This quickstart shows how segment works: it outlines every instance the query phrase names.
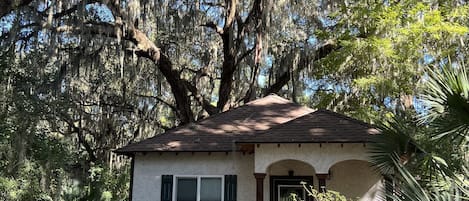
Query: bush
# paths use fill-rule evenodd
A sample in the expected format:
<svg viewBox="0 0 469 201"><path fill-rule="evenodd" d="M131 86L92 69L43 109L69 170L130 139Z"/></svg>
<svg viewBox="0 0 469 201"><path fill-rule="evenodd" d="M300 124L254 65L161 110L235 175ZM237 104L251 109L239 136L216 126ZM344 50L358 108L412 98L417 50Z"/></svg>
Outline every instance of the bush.
<svg viewBox="0 0 469 201"><path fill-rule="evenodd" d="M307 196L310 197L314 198L315 201L352 201L352 199L348 199L343 195L336 191L330 190L325 191L327 192L320 192L314 189L313 186L306 187L308 186L305 185L307 184L302 182L303 187L306 191ZM292 194L291 197L293 201L302 201L296 194Z"/></svg>

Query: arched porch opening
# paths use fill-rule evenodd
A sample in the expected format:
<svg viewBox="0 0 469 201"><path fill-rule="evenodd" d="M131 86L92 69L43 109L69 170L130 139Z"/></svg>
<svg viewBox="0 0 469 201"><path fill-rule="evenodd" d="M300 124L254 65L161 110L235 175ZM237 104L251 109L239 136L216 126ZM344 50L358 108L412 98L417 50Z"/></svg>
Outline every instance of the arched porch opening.
<svg viewBox="0 0 469 201"><path fill-rule="evenodd" d="M274 162L268 166L266 171L267 175L267 184L264 192L268 192L268 200L273 201L291 201L290 195L293 193L297 195L302 200L310 200L307 196L303 184L304 182L306 186L312 186L316 185L315 178L315 171L314 167L307 163L299 160L289 159L282 160Z"/></svg>
<svg viewBox="0 0 469 201"><path fill-rule="evenodd" d="M328 190L332 190L337 191L344 195L350 199L364 201L378 200L381 191L379 190L383 187L381 175L373 168L369 162L361 160L344 160L346 161L341 161L331 166L329 170L329 177L326 185Z"/></svg>
<svg viewBox="0 0 469 201"><path fill-rule="evenodd" d="M267 174L272 175L283 176L287 176L290 174L297 175L295 176L300 176L315 175L315 171L314 167L307 163L299 160L289 159L285 159L287 160L282 160L271 163L267 168Z"/></svg>

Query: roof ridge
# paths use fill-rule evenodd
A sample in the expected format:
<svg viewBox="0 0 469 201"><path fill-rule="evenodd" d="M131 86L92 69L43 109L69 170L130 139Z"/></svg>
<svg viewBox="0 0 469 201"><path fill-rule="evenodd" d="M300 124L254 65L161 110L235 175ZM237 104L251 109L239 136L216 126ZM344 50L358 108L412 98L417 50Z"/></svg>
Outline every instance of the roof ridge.
<svg viewBox="0 0 469 201"><path fill-rule="evenodd" d="M302 107L303 109L307 109L312 111L309 113L316 111L316 109L311 108L307 106L299 104L299 103L291 101L291 100L285 98L274 93L270 93L270 94L262 98L257 99L249 102L244 105L250 105L259 101L265 98L270 97L280 100L284 103L287 103L292 104L296 106Z"/></svg>
<svg viewBox="0 0 469 201"><path fill-rule="evenodd" d="M372 128L376 128L373 125L366 122L349 116L336 112L326 109L322 108L320 109L318 109L314 112L312 113L319 112L325 112L337 117L340 118L344 119L349 120L362 125L365 126Z"/></svg>
<svg viewBox="0 0 469 201"><path fill-rule="evenodd" d="M301 105L279 96L276 94L272 93L264 97L253 100L243 105L236 107L230 109L219 113L214 114L202 119L197 120L197 121L182 125L174 126L171 128L161 133L155 135L151 137L141 140L137 142L131 143L125 146L131 145L142 144L146 144L143 142L147 142L151 139L154 139L168 134L172 131L186 128L190 128L191 126L198 125L202 125L203 122L209 120L225 113L230 112L244 108L264 99L268 97L276 98L276 99L280 100L284 103L289 103L298 105L304 107L308 109L312 109ZM118 150L122 148L124 147L117 149Z"/></svg>
<svg viewBox="0 0 469 201"><path fill-rule="evenodd" d="M317 111L317 110L315 110L297 117L285 122L274 126L266 130L260 132L257 136L262 135L268 134L268 132L274 129L276 129L284 127L288 124L295 120L302 118L313 113ZM313 109L308 107L306 108ZM253 137L255 137L254 135Z"/></svg>
<svg viewBox="0 0 469 201"><path fill-rule="evenodd" d="M268 129L263 131L256 136L263 135L265 135L269 133L269 131L276 129L282 128L289 125L290 124L294 121L298 120L302 118L306 118L306 117L311 115L315 113L321 112L325 112L336 117L353 121L355 123L357 123L363 126L365 126L371 128L375 128L374 126L370 124L360 120L335 112L332 111L327 109L319 108L321 109L313 109L314 111L305 114L297 117L281 124L274 126Z"/></svg>
<svg viewBox="0 0 469 201"><path fill-rule="evenodd" d="M248 102L249 103L247 103L242 106L246 105L250 105L266 99L268 97L270 97L280 100L285 103L293 103L293 102L289 100L274 93L272 93L268 95L261 98L256 99Z"/></svg>

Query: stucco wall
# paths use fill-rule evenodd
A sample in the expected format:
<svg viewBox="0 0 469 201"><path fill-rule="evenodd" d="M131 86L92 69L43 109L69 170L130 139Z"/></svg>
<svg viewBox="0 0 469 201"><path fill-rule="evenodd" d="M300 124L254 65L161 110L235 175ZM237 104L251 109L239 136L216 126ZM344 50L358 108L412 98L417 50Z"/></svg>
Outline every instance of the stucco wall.
<svg viewBox="0 0 469 201"><path fill-rule="evenodd" d="M309 144L301 144L300 147L297 143L291 144L281 144L279 147L278 144L261 144L255 148L255 172L260 173L265 173L270 165L278 161L292 159L305 162L313 166L317 173L327 173L330 167L340 161L356 159L357 160L367 160L367 151L363 144L357 144L347 143L343 144L337 143Z"/></svg>
<svg viewBox="0 0 469 201"><path fill-rule="evenodd" d="M331 174L331 178L326 181L326 187L333 190L338 191L344 195L348 198L353 198L354 200L358 197L360 201L368 201L377 200L382 195L379 189L383 188L382 180L380 175L372 168L368 162L364 161L352 160L340 162L332 166L330 170Z"/></svg>
<svg viewBox="0 0 469 201"><path fill-rule="evenodd" d="M283 176L288 175L289 170L293 171L294 176L314 176L315 172L314 168L310 165L304 162L295 160L289 160L291 159L287 160L279 161L269 166L267 173L271 175Z"/></svg>
<svg viewBox="0 0 469 201"><path fill-rule="evenodd" d="M294 176L313 176L313 185L317 185L317 179L316 174L314 168L310 165L306 163L301 161L288 159L289 160L284 160L278 161L274 163L269 166L266 173L267 173L266 177L264 181L264 199L265 201L269 201L270 199L271 194L270 189L270 176L286 176L288 175L288 171L292 170L294 174Z"/></svg>
<svg viewBox="0 0 469 201"><path fill-rule="evenodd" d="M366 147L362 143L352 144L329 143L317 144L301 144L294 143L290 144L261 144L255 148L255 172L260 173L268 173L264 182L264 201L270 201L270 186L269 175L288 175L288 171L289 167L295 164L300 166L297 169L289 168L295 170L295 175L309 175L306 173L321 174L328 174L331 167L336 169L334 174L331 180L326 180L326 187L337 188L336 190L341 192L345 191L344 196L360 197L362 201L378 200L376 196L380 193L381 183L381 177L372 170L368 165L368 152ZM357 160L359 164L351 163L350 166L346 166L350 160ZM317 177L314 177L314 186L316 190L318 183ZM351 170L353 175L347 175L344 173L350 173ZM356 172L352 171L358 168L361 168ZM348 161L345 163L338 163L342 161ZM342 179L345 181L341 184Z"/></svg>
<svg viewBox="0 0 469 201"><path fill-rule="evenodd" d="M137 155L135 159L134 171L133 198L134 201L156 201L160 200L161 190L161 175L169 174L172 175L219 175L234 174L238 175L238 181L237 195L239 201L255 201L255 179L253 175L254 165L254 158L252 154L251 155L238 153L225 155L225 153L195 153L180 153L177 155L173 153L164 153L160 155L156 153L151 153L144 155Z"/></svg>
<svg viewBox="0 0 469 201"><path fill-rule="evenodd" d="M133 196L133 201L151 201L160 200L161 182L161 175L219 175L234 174L238 175L238 201L255 201L256 183L253 172L268 174L264 180L264 200L268 201L270 197L270 175L288 175L288 170L293 170L295 175L305 176L320 173L328 173L331 166L333 174L330 180L326 180L327 187L342 192L347 196L362 197L362 201L375 200L375 195L381 185L380 177L369 168L365 162L352 163L348 160L367 160L367 151L363 144L301 144L301 147L296 144L262 144L255 148L255 154L229 153L193 153L165 153L161 154L151 153L144 155L137 155L135 159L134 173ZM317 186L318 182L315 176L313 185ZM339 161L348 161L343 163Z"/></svg>

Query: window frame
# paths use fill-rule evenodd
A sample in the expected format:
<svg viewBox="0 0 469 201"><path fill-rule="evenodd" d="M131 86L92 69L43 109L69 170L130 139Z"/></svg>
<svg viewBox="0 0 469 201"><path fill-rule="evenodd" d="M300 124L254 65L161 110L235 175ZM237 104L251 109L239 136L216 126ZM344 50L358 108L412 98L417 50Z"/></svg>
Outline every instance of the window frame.
<svg viewBox="0 0 469 201"><path fill-rule="evenodd" d="M220 178L221 180L221 201L224 201L224 191L225 186L224 175L174 175L173 177L173 181L172 198L173 198L172 201L177 201L177 193L178 178L190 178L194 179L194 177L197 181L197 192L196 201L200 201L200 195L201 179L204 178Z"/></svg>

